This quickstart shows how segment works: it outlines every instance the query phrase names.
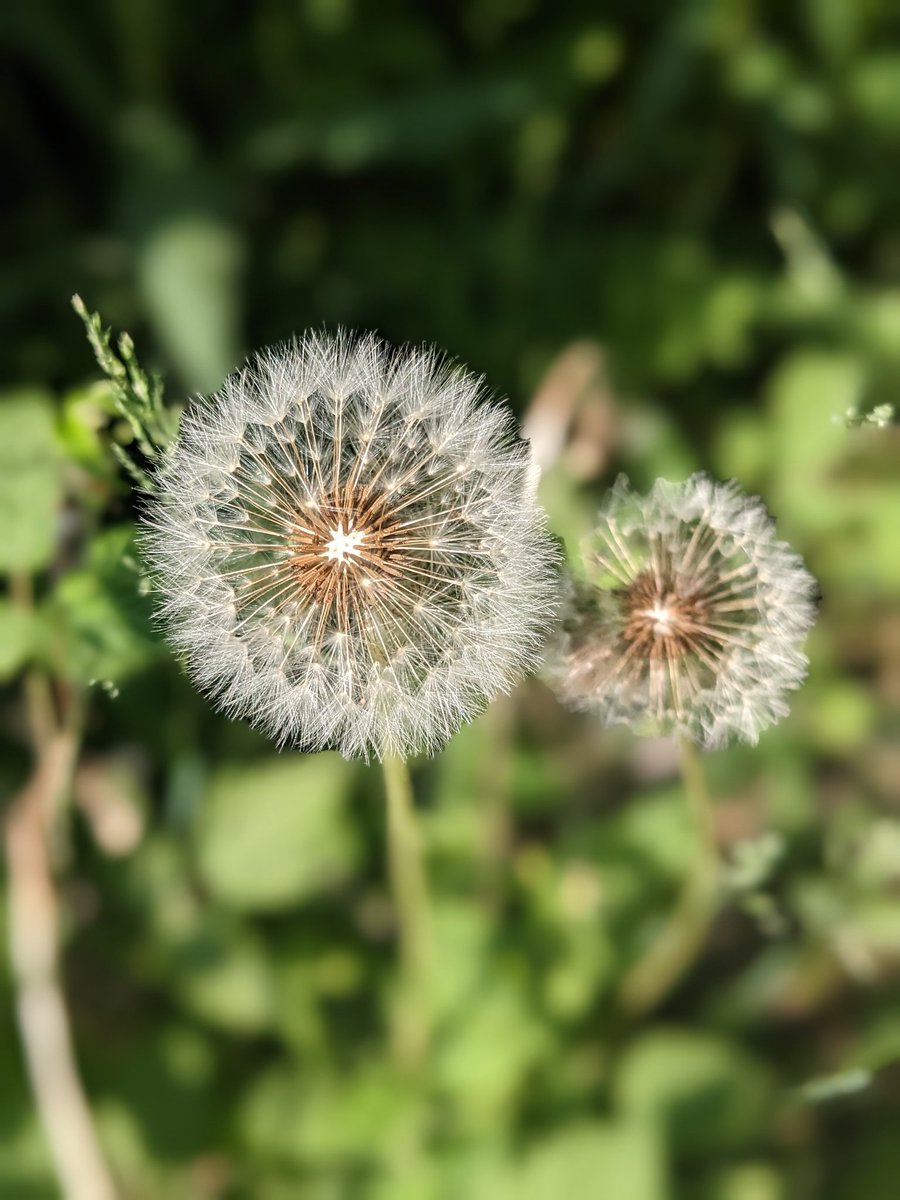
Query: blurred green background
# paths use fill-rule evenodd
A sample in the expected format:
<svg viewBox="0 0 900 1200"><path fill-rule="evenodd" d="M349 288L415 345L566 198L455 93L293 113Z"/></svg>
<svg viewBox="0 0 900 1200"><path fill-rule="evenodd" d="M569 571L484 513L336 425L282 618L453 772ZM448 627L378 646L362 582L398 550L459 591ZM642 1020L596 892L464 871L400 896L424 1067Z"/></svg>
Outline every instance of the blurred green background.
<svg viewBox="0 0 900 1200"><path fill-rule="evenodd" d="M900 368L900 10L892 0L434 1L266 0L256 3L13 0L0 10L5 198L0 275L0 573L0 791L8 805L32 771L23 698L36 676L83 709L77 766L52 830L67 994L83 1078L122 1197L137 1200L551 1200L568 1194L614 1200L895 1200L900 1191L900 455L897 431L861 419L897 399ZM703 467L761 494L823 585L822 615L810 641L811 674L788 720L752 748L707 755L722 862L722 910L693 970L653 1013L623 1016L617 990L674 903L695 848L671 747L564 714L540 683L528 683L415 770L435 902L437 1043L425 1084L403 1078L388 1054L387 1012L396 963L380 773L330 756L278 755L255 734L208 711L155 636L131 539L136 503L108 448L124 437L67 299L76 290L164 374L172 402L216 385L247 351L309 326L374 328L393 341L433 341L486 375L523 416L546 466L545 497L557 533L571 543L618 469L642 485ZM26 1085L6 955L0 958L0 1197L46 1200L59 1195Z"/></svg>

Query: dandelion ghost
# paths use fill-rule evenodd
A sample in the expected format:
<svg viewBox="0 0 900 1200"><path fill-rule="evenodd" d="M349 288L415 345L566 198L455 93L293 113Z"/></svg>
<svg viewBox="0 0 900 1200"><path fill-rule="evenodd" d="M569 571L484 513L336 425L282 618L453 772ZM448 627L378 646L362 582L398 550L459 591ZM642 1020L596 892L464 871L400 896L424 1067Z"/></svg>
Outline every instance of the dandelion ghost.
<svg viewBox="0 0 900 1200"><path fill-rule="evenodd" d="M611 491L585 547L585 580L577 585L549 673L562 699L574 708L598 714L606 724L627 724L643 732L682 735L710 749L736 738L755 744L761 731L788 714L785 693L800 686L808 663L799 648L814 620L816 583L797 554L776 538L773 523L761 501L744 495L735 483L720 484L699 473L681 484L658 480L648 496L636 495L622 476Z"/></svg>
<svg viewBox="0 0 900 1200"><path fill-rule="evenodd" d="M189 411L160 480L160 496L150 512L145 540L162 592L168 629L198 686L232 715L246 718L282 743L313 750L333 746L348 757L434 751L496 695L507 690L538 660L556 606L555 553L536 500L533 469L527 447L515 434L509 412L482 399L480 380L429 351L392 351L376 338L306 334L302 339L260 353L213 395Z"/></svg>

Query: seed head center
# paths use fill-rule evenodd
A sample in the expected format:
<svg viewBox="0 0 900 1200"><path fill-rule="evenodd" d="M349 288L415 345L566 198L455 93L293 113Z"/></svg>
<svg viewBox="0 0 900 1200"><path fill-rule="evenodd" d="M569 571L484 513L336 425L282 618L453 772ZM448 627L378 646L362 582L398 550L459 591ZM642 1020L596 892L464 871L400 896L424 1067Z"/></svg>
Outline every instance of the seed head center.
<svg viewBox="0 0 900 1200"><path fill-rule="evenodd" d="M680 588L675 580L665 575L661 577L654 570L641 573L623 593L623 632L625 639L652 657L664 648L667 656L679 655L690 651L698 638L699 626L706 618L704 603L700 595Z"/></svg>
<svg viewBox="0 0 900 1200"><path fill-rule="evenodd" d="M655 633L664 635L670 633L674 625L678 624L677 614L660 599L652 606L644 609L641 615L649 619L653 624Z"/></svg>
<svg viewBox="0 0 900 1200"><path fill-rule="evenodd" d="M339 564L346 565L354 558L359 557L361 552L360 548L367 535L364 530L354 530L350 524L345 532L342 520L336 528L331 531L330 540L325 543L322 553L325 558Z"/></svg>

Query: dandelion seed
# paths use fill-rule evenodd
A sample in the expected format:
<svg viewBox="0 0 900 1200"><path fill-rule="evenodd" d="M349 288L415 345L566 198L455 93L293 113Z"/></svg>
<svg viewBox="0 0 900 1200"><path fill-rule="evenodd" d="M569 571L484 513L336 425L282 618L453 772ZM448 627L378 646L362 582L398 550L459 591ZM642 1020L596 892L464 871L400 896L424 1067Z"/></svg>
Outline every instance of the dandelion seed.
<svg viewBox="0 0 900 1200"><path fill-rule="evenodd" d="M233 715L244 717L279 741L312 750L334 745L347 757L397 755L436 749L495 695L508 690L538 661L556 606L555 553L537 503L528 446L515 436L508 411L483 401L480 380L429 351L390 351L378 338L308 334L297 341L262 352L184 417L180 439L160 475L160 496L151 508L144 539L164 598L164 617L197 685Z"/></svg>
<svg viewBox="0 0 900 1200"><path fill-rule="evenodd" d="M711 749L735 737L754 744L762 730L788 714L785 693L800 686L808 663L799 648L814 619L815 581L796 554L775 536L773 523L761 501L744 495L735 483L720 484L699 473L682 484L658 480L647 497L635 494L622 476L611 491L585 548L585 580L575 586L559 645L551 660L550 675L565 703L598 714L606 724L626 724L646 733L679 734Z"/></svg>

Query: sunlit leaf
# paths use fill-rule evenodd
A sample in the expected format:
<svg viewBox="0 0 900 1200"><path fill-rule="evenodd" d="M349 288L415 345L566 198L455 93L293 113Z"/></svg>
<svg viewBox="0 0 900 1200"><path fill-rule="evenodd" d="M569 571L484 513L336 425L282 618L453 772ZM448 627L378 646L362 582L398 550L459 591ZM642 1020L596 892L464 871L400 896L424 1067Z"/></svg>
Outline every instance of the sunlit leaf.
<svg viewBox="0 0 900 1200"><path fill-rule="evenodd" d="M626 1052L620 1065L615 1090L621 1110L661 1121L676 1146L697 1149L738 1146L751 1142L766 1125L772 1084L765 1070L735 1045L712 1034L660 1027L643 1035Z"/></svg>
<svg viewBox="0 0 900 1200"><path fill-rule="evenodd" d="M344 805L353 770L335 753L304 756L292 755L246 767L224 768L212 779L197 833L197 860L202 876L214 894L236 909L275 910L293 906L313 895L339 887L357 863L359 842Z"/></svg>
<svg viewBox="0 0 900 1200"><path fill-rule="evenodd" d="M50 614L60 621L60 635L65 641L64 671L71 677L85 683L106 682L116 685L167 654L152 624L152 603L146 594L131 525L120 525L104 530L95 537L88 548L86 565L69 572L60 579L50 601Z"/></svg>
<svg viewBox="0 0 900 1200"><path fill-rule="evenodd" d="M51 398L42 389L34 388L8 392L0 397L0 530L0 571L32 571L45 566L52 556L57 537L58 508L61 494L61 477Z"/></svg>

